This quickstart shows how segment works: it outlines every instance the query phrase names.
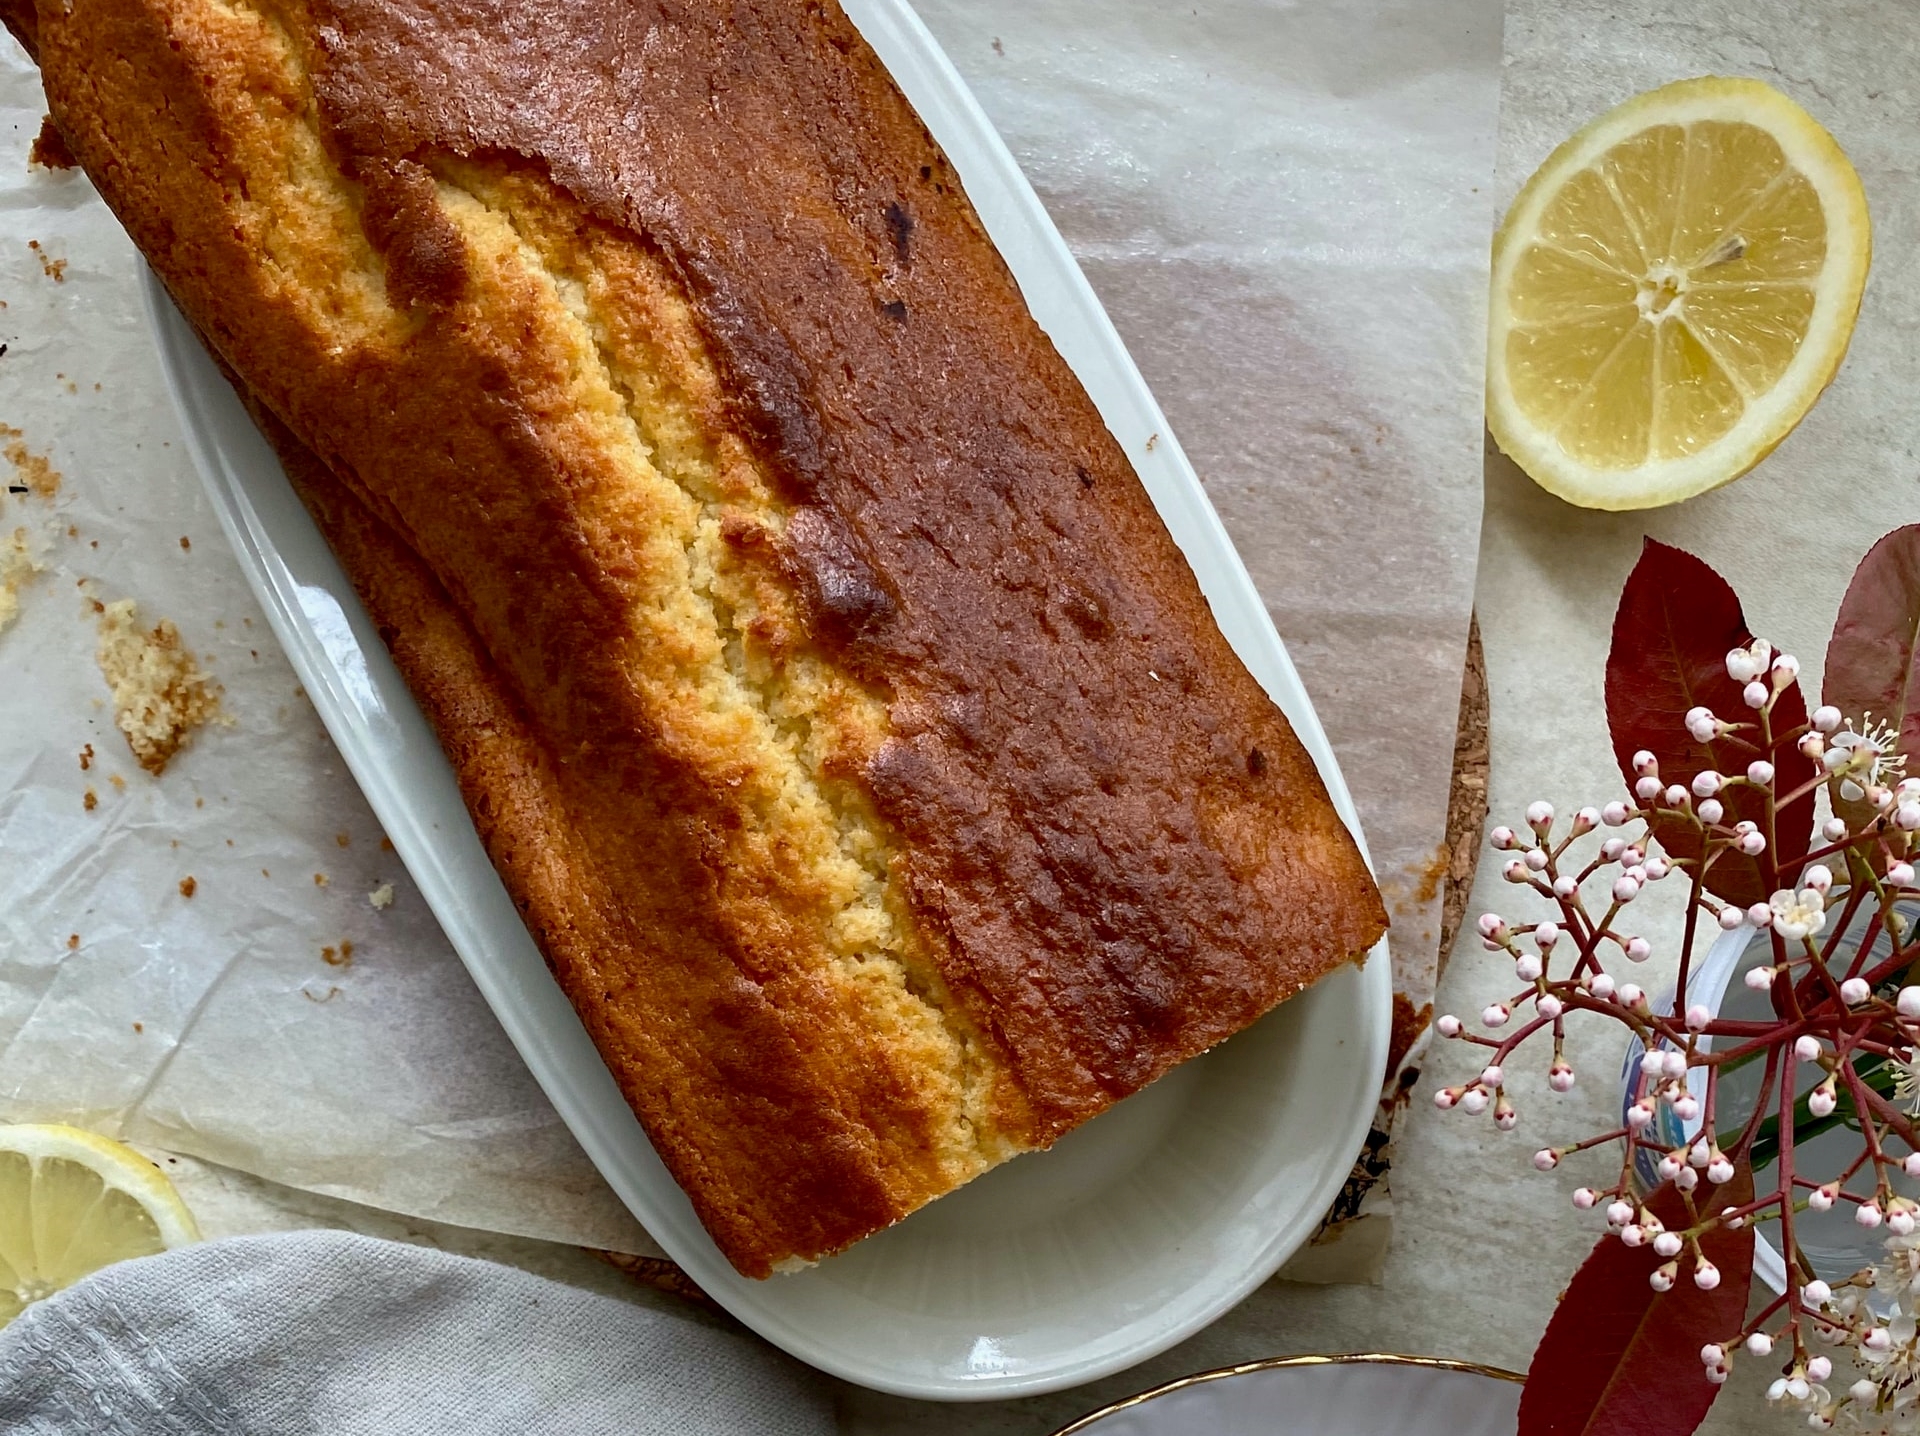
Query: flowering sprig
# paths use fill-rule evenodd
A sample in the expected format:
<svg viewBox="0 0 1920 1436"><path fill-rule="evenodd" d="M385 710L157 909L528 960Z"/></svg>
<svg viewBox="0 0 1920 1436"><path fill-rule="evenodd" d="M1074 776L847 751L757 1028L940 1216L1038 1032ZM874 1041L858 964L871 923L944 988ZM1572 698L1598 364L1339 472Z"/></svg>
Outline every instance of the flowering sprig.
<svg viewBox="0 0 1920 1436"><path fill-rule="evenodd" d="M1547 801L1530 804L1522 825L1492 830L1503 878L1538 901L1530 914L1485 913L1477 925L1483 946L1513 962L1515 990L1468 1022L1449 1014L1434 1023L1442 1037L1483 1049L1478 1076L1434 1093L1435 1106L1518 1126L1506 1072L1523 1045L1551 1041L1546 1083L1564 1093L1578 1080L1564 1040L1575 1013L1619 1022L1642 1048L1620 1125L1534 1154L1534 1166L1550 1172L1572 1153L1617 1143L1621 1162L1612 1185L1575 1190L1573 1206L1603 1215L1609 1241L1636 1253L1650 1302L1681 1287L1712 1294L1726 1277L1713 1251L1746 1253L1736 1270L1744 1288L1754 1226L1773 1221L1789 1274L1788 1291L1747 1318L1741 1304L1716 1303L1726 1325L1697 1332L1692 1380L1707 1387L1674 1431L1690 1430L1738 1360L1778 1361L1769 1399L1802 1407L1814 1426L1831 1426L1843 1413L1880 1419L1920 1406L1920 1343L1913 1317L1920 1280L1920 1206L1894 1190L1895 1176L1920 1177L1920 981L1908 978L1920 950L1897 905L1920 896L1920 779L1905 776L1898 711L1888 723L1829 702L1809 713L1799 691L1799 662L1746 633L1730 590L1696 560L1652 544L1623 599L1608 678L1609 717L1645 744L1621 751L1628 796L1559 817ZM1690 564L1721 586L1719 625L1737 636L1711 664L1649 672L1621 659L1622 629L1645 569L1671 590L1696 579ZM1726 1020L1695 996L1698 940L1745 928L1770 949L1745 980L1771 999L1768 1020ZM1867 1272L1831 1288L1812 1268L1795 1227L1804 1212L1850 1207L1861 1227L1888 1231L1891 1279ZM1654 883L1681 884L1687 895L1673 999L1656 1003L1630 975L1654 950L1632 921L1641 895ZM1809 1169L1795 1138L1843 1120L1860 1133L1859 1151L1832 1171ZM1722 1075L1747 1064L1765 1064L1753 1111L1723 1127ZM1858 1380L1835 1393L1832 1362L1844 1351L1862 1368ZM1908 1285L1892 1317L1866 1295L1900 1279ZM1658 611L1672 624L1688 607L1661 591ZM1571 1292L1554 1323L1582 1319ZM1751 1190L1752 1171L1770 1167L1770 1189ZM1816 797L1824 792L1831 815L1815 830ZM1656 1170L1659 1187L1643 1192L1636 1173ZM1554 1346L1551 1328L1535 1367Z"/></svg>

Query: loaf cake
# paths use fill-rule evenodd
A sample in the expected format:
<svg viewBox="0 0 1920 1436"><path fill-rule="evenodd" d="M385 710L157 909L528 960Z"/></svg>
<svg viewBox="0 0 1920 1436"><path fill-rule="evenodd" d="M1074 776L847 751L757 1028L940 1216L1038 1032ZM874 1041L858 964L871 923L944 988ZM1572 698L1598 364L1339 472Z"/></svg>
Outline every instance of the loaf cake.
<svg viewBox="0 0 1920 1436"><path fill-rule="evenodd" d="M0 12L41 64L54 120L79 161L248 401L359 589L447 750L486 848L597 1047L721 1251L755 1278L830 1255L1019 1152L1036 1149L1238 1030L1377 941L1386 917L1362 859L1290 726L1235 657L1120 448L1033 318L941 153L835 0L0 0Z"/></svg>

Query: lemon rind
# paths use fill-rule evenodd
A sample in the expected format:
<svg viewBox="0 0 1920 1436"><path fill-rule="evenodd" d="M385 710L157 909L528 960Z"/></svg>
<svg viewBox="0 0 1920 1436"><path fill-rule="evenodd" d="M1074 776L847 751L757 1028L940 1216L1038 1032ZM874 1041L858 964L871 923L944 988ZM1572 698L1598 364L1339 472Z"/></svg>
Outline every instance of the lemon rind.
<svg viewBox="0 0 1920 1436"><path fill-rule="evenodd" d="M1598 118L1557 147L1521 189L1494 239L1489 312L1487 418L1495 443L1542 487L1581 507L1620 511L1665 505L1709 491L1746 474L1784 440L1831 382L1849 347L1871 260L1871 221L1863 189L1848 157L1823 126L1790 98L1759 80L1705 77L1677 82L1635 97ZM1773 388L1752 403L1727 434L1692 454L1624 469L1601 469L1573 460L1550 433L1522 414L1501 381L1505 344L1513 326L1503 296L1545 208L1569 179L1619 143L1655 124L1689 124L1704 119L1758 124L1779 143L1789 164L1804 174L1819 198L1827 225L1827 260L1816 283L1812 320L1795 356Z"/></svg>
<svg viewBox="0 0 1920 1436"><path fill-rule="evenodd" d="M49 1157L62 1158L81 1164L100 1176L103 1182L135 1199L154 1221L164 1247L170 1249L202 1239L196 1221L167 1177L142 1155L123 1144L79 1128L58 1124L20 1124L0 1127L0 1152L16 1152L35 1162Z"/></svg>

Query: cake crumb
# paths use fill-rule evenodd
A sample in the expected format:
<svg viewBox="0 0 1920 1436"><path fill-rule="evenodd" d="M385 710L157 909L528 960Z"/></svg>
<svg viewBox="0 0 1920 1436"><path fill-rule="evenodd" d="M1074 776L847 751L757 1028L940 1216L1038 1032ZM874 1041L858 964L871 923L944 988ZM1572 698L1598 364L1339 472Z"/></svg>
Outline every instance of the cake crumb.
<svg viewBox="0 0 1920 1436"><path fill-rule="evenodd" d="M29 240L29 246L39 259L44 274L56 283L63 283L68 261L64 258L52 259L38 240Z"/></svg>
<svg viewBox="0 0 1920 1436"><path fill-rule="evenodd" d="M75 169L78 163L50 115L44 117L39 131L31 146L28 159L29 167L61 171Z"/></svg>
<svg viewBox="0 0 1920 1436"><path fill-rule="evenodd" d="M191 551L191 546L190 537L182 535L179 539L179 546L184 551Z"/></svg>
<svg viewBox="0 0 1920 1436"><path fill-rule="evenodd" d="M93 746L89 743L84 745L78 756L79 764L82 771L90 770L94 756Z"/></svg>
<svg viewBox="0 0 1920 1436"><path fill-rule="evenodd" d="M383 835L380 842L380 846L382 851L391 853L395 851L394 847L390 839Z"/></svg>
<svg viewBox="0 0 1920 1436"><path fill-rule="evenodd" d="M94 789L88 786L83 795L83 807L85 811L92 812L97 808L98 798Z"/></svg>
<svg viewBox="0 0 1920 1436"><path fill-rule="evenodd" d="M346 967L352 964L355 945L349 940L344 940L337 947L329 946L322 947L322 958L329 966Z"/></svg>
<svg viewBox="0 0 1920 1436"><path fill-rule="evenodd" d="M335 841L337 846L344 849L350 846L351 839L350 834L343 832L335 834Z"/></svg>
<svg viewBox="0 0 1920 1436"><path fill-rule="evenodd" d="M110 774L108 778L109 784L117 791L124 791L126 786L126 780L120 774Z"/></svg>
<svg viewBox="0 0 1920 1436"><path fill-rule="evenodd" d="M178 887L180 894L183 898L190 899L194 896L197 890L197 881L191 874L180 880Z"/></svg>
<svg viewBox="0 0 1920 1436"><path fill-rule="evenodd" d="M68 937L66 944L69 951L78 950L81 941L79 933L71 933Z"/></svg>
<svg viewBox="0 0 1920 1436"><path fill-rule="evenodd" d="M231 723L220 706L221 688L202 676L191 653L182 646L176 625L164 619L150 629L142 628L133 601L124 599L102 606L96 660L113 694L116 722L141 766L157 777L197 728L211 722Z"/></svg>
<svg viewBox="0 0 1920 1436"><path fill-rule="evenodd" d="M387 882L380 885L369 894L369 902L375 910L384 910L391 907L395 898L395 888L393 882Z"/></svg>
<svg viewBox="0 0 1920 1436"><path fill-rule="evenodd" d="M33 533L26 527L18 527L0 538L0 631L7 629L18 616L20 609L20 592L44 569Z"/></svg>
<svg viewBox="0 0 1920 1436"><path fill-rule="evenodd" d="M135 1020L132 1024L133 1031L137 1034L142 1034L144 1031L143 1023Z"/></svg>
<svg viewBox="0 0 1920 1436"><path fill-rule="evenodd" d="M313 874L313 882L316 887L326 887L329 883L329 878L323 873L317 872Z"/></svg>

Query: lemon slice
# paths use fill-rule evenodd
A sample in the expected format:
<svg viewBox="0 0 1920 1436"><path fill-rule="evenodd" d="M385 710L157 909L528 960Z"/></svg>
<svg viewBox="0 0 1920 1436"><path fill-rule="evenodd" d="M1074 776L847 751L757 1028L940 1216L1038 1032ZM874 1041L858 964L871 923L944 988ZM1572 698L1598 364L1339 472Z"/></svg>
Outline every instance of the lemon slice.
<svg viewBox="0 0 1920 1436"><path fill-rule="evenodd" d="M124 1145L72 1127L55 1125L0 1126L0 1325L10 1321L29 1305L114 1262L162 1251L200 1238L194 1220L167 1179L150 1161Z"/></svg>
<svg viewBox="0 0 1920 1436"><path fill-rule="evenodd" d="M1733 481L1766 456L1807 412L1834 375L1847 349L1868 271L1872 239L1865 197L1853 167L1830 135L1792 100L1758 81L1702 77L1639 95L1593 122L1558 148L1523 187L1494 241L1489 326L1488 425L1499 446L1544 488L1577 505L1605 509L1643 508L1673 502Z"/></svg>

